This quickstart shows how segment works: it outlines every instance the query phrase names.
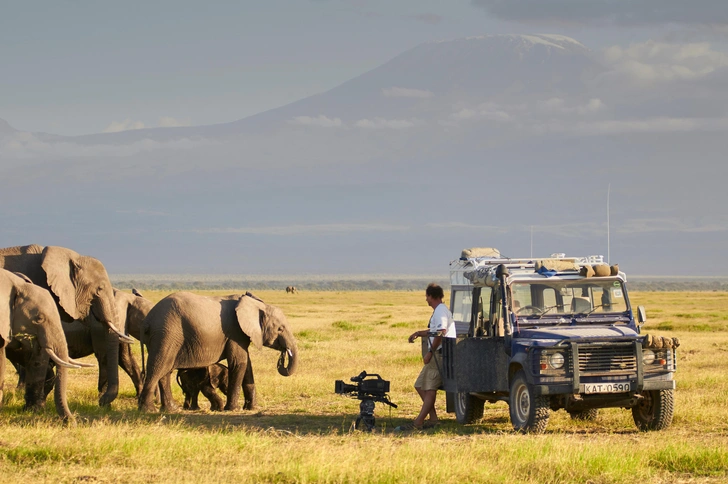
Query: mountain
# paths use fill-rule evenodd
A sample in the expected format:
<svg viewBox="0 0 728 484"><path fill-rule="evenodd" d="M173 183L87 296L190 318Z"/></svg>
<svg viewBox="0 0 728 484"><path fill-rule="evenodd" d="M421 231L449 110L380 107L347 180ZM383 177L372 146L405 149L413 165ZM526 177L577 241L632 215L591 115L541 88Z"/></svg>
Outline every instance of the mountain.
<svg viewBox="0 0 728 484"><path fill-rule="evenodd" d="M554 35L488 35L420 45L329 91L236 122L205 126L149 129L71 137L16 132L0 122L0 147L4 175L0 180L0 246L34 243L68 245L101 258L115 272L245 272L268 273L374 272L429 273L447 270L447 262L468 245L496 246L506 255L523 256L531 251L531 229L535 255L607 253L629 273L724 275L728 265L720 256L728 228L722 181L728 173L722 157L725 120L690 117L683 107L696 105L695 93L713 93L697 79L648 87L627 78L634 63L616 64L571 38ZM610 197L611 241L607 242L606 203ZM724 98L714 97L716 117L727 104Z"/></svg>

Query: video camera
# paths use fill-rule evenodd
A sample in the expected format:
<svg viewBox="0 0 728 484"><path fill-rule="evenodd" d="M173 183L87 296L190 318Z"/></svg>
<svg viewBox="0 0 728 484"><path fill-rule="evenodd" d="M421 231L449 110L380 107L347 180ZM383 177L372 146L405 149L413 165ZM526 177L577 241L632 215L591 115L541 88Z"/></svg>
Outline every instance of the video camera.
<svg viewBox="0 0 728 484"><path fill-rule="evenodd" d="M348 384L341 380L335 380L335 394L347 394L362 401L360 405L360 414L355 423L355 428L360 429L361 425L364 424L363 430L370 431L374 428L375 422L374 414L375 402L379 402L384 403L396 409L397 405L391 402L387 394L390 389L390 382L383 379L379 374L368 374L365 370L358 375L349 379L356 384Z"/></svg>

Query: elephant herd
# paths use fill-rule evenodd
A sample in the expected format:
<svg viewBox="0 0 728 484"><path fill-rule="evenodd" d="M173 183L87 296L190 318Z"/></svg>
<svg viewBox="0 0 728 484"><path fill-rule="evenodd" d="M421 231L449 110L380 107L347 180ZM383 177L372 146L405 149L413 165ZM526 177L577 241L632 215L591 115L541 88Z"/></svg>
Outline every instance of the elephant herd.
<svg viewBox="0 0 728 484"><path fill-rule="evenodd" d="M77 360L93 354L99 365L98 389L100 406L108 406L118 395L120 366L130 376L137 392L139 410L156 412L155 397L158 389L163 410L172 411L178 408L172 398L171 377L173 370L178 369L178 382L183 389L186 409L198 409L197 398L200 391L210 400L212 410L237 410L242 389L245 410L256 406L254 378L248 350L251 343L257 348L264 346L279 351L278 372L285 377L294 373L298 358L296 341L281 309L264 303L251 293L221 297L208 297L186 292L173 293L154 304L135 291L131 294L113 288L103 264L96 259L63 247L30 245L0 249L0 401L1 405L5 382L6 359L13 363L25 388L25 409L41 409L52 388L57 412L66 423L75 420L67 402L68 369L90 366ZM141 342L142 361L141 368L133 358L130 343ZM215 391L218 387L227 397L225 405ZM145 347L148 351L148 360L145 366ZM220 364L220 360L227 360L227 367Z"/></svg>

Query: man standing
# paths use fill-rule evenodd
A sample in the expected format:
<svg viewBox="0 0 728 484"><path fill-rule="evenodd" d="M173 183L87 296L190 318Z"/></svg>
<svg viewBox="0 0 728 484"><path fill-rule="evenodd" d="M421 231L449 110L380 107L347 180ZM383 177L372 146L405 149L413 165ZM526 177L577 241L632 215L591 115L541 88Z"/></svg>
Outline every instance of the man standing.
<svg viewBox="0 0 728 484"><path fill-rule="evenodd" d="M443 302L444 296L444 290L438 285L432 282L426 289L426 302L434 310L430 320L428 329L414 332L408 339L409 343L413 343L417 337L428 337L428 333L440 333L436 336L429 336L429 350L424 357L424 365L414 385L423 403L420 413L412 424L412 428L419 429L434 426L438 421L435 406L437 392L442 384L442 380L440 372L442 365L441 352L442 338L456 338L456 329L451 312ZM429 419L425 420L429 415Z"/></svg>

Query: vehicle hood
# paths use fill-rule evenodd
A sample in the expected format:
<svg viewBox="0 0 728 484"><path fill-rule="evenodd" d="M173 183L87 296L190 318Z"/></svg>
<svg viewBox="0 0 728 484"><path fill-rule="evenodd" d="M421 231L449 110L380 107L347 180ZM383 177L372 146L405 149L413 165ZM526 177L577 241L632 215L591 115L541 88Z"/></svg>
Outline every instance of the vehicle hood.
<svg viewBox="0 0 728 484"><path fill-rule="evenodd" d="M517 339L551 340L603 338L629 338L639 336L632 328L625 326L570 326L568 327L551 327L521 328L516 335Z"/></svg>

